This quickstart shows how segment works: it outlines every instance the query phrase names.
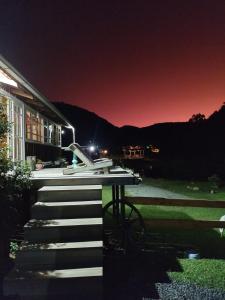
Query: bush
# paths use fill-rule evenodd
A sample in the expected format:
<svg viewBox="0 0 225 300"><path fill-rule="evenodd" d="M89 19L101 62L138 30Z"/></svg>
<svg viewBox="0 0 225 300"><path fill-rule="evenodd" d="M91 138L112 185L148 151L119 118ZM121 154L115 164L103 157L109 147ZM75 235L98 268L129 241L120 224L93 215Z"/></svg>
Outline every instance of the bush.
<svg viewBox="0 0 225 300"><path fill-rule="evenodd" d="M213 174L212 176L208 177L208 181L210 182L211 186L211 192L215 192L222 184L222 180L221 179L217 174Z"/></svg>
<svg viewBox="0 0 225 300"><path fill-rule="evenodd" d="M31 187L30 174L30 170L28 166L22 162L16 162L18 163L11 162L7 155L8 151L6 143L6 136L10 129L10 125L7 120L7 117L4 111L3 107L0 103L0 230L1 234L0 239L0 258L8 257L9 253L10 245L10 238L14 233L16 228L18 224L23 225L27 218L29 209L29 204L26 198L27 191L29 191Z"/></svg>

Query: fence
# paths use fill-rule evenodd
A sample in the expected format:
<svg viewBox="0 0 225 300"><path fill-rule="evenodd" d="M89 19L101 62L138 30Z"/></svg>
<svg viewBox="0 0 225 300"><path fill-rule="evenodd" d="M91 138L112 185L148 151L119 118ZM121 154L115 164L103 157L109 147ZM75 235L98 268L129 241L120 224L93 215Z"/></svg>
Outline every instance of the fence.
<svg viewBox="0 0 225 300"><path fill-rule="evenodd" d="M201 200L185 199L169 199L165 198L145 197L125 197L125 200L135 205L148 205L171 206L191 207L214 208L224 208L224 216L225 214L225 201ZM196 228L225 228L225 221L213 220L204 220L168 219L144 219L145 224L154 227L163 227Z"/></svg>

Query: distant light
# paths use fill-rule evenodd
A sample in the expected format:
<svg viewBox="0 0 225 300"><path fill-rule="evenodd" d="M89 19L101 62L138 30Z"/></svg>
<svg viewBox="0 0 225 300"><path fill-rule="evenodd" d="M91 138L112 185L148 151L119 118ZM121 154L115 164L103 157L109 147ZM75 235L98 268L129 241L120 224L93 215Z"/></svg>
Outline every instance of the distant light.
<svg viewBox="0 0 225 300"><path fill-rule="evenodd" d="M106 149L102 149L100 152L101 154L106 155L108 154L108 150Z"/></svg>
<svg viewBox="0 0 225 300"><path fill-rule="evenodd" d="M89 147L89 151L92 152L96 151L95 150L95 145L94 147L93 145Z"/></svg>
<svg viewBox="0 0 225 300"><path fill-rule="evenodd" d="M154 148L150 150L154 153L159 153L160 151L160 149L156 148Z"/></svg>
<svg viewBox="0 0 225 300"><path fill-rule="evenodd" d="M65 134L65 131L63 130L62 129L61 134Z"/></svg>
<svg viewBox="0 0 225 300"><path fill-rule="evenodd" d="M1 70L0 71L0 82L16 87L18 87L18 84L13 80L5 73Z"/></svg>

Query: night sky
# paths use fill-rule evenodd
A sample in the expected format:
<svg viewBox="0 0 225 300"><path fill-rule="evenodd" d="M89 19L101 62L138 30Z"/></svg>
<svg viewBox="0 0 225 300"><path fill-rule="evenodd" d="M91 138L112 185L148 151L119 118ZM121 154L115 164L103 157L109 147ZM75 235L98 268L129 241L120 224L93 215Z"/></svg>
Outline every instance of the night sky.
<svg viewBox="0 0 225 300"><path fill-rule="evenodd" d="M220 107L225 100L225 0L164 0L128 1L66 0L62 1L52 0L0 0L0 53L9 61L37 88L52 101L64 101L91 110L114 124L120 126L127 124L141 127L160 122L175 121L186 121L195 113L203 113L207 116Z"/></svg>

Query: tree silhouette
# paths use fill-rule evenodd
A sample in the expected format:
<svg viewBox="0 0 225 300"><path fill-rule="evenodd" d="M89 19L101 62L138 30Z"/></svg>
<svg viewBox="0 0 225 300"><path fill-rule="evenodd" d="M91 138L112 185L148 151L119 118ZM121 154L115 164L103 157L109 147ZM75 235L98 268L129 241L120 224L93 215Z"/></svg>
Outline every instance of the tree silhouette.
<svg viewBox="0 0 225 300"><path fill-rule="evenodd" d="M204 121L205 121L206 118L204 114L198 113L197 114L193 114L191 118L189 120L190 123L200 123Z"/></svg>

